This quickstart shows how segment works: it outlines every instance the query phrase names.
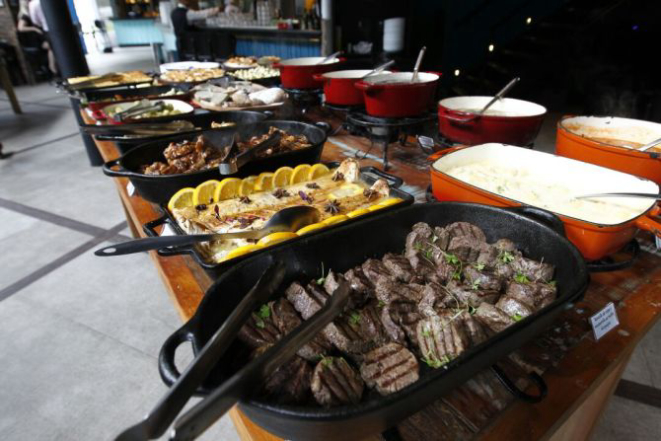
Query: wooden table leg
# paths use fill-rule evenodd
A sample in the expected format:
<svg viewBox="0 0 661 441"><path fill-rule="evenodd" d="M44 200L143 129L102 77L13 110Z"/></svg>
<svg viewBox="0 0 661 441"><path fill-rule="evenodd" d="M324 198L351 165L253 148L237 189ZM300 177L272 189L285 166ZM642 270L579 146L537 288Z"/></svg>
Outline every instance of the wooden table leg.
<svg viewBox="0 0 661 441"><path fill-rule="evenodd" d="M6 67L6 63L5 60L0 58L0 82L8 97L11 103L12 109L15 114L22 114L22 110L18 101L16 97L10 77Z"/></svg>

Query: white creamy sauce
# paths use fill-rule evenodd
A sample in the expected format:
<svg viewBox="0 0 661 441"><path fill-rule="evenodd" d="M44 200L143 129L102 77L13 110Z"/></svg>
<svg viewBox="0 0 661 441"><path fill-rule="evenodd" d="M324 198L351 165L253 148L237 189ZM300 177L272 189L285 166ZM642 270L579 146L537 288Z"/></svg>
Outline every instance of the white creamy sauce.
<svg viewBox="0 0 661 441"><path fill-rule="evenodd" d="M632 199L614 198L574 199L585 192L572 188L561 180L551 182L542 179L527 169L508 167L485 161L449 168L445 172L450 176L496 194L530 205L546 209L567 216L599 224L615 225L625 222L642 214L641 209L626 205Z"/></svg>

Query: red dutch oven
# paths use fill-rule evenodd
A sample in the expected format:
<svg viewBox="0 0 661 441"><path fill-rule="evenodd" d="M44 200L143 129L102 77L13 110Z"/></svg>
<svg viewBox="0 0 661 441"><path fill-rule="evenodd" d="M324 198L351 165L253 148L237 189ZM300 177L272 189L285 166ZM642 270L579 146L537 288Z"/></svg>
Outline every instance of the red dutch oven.
<svg viewBox="0 0 661 441"><path fill-rule="evenodd" d="M437 84L441 74L429 72L419 72L419 79L415 83L411 82L413 72L400 72L396 73L374 75L356 82L355 87L362 90L367 114L378 117L403 117L416 116L424 113L433 108Z"/></svg>
<svg viewBox="0 0 661 441"><path fill-rule="evenodd" d="M281 82L283 87L289 89L312 89L319 88L320 84L313 78L314 75L324 73L336 69L338 64L345 60L337 57L322 64L317 64L324 60L325 57L304 57L285 60L273 64L273 67L279 69Z"/></svg>
<svg viewBox="0 0 661 441"><path fill-rule="evenodd" d="M532 143L540 131L546 112L546 107L530 102L511 98L504 98L495 103L481 117L474 114L485 106L493 97L485 96L463 96L443 99L438 103L439 130L442 136L455 142L467 145L475 145L492 142L521 146L525 146Z"/></svg>
<svg viewBox="0 0 661 441"><path fill-rule="evenodd" d="M360 106L364 105L364 101L363 92L355 87L356 83L373 70L344 70L342 71L336 71L319 74L313 76L316 81L323 82L323 89L326 103L344 106ZM383 73L391 73L387 71Z"/></svg>

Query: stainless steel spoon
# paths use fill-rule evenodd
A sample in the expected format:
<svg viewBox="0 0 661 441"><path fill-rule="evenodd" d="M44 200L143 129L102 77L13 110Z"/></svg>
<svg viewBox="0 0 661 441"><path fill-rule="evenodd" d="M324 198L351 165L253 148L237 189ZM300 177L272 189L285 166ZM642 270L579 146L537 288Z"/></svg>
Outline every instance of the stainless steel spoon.
<svg viewBox="0 0 661 441"><path fill-rule="evenodd" d="M646 151L658 145L659 144L661 144L661 138L659 138L647 144L646 144L638 149L640 151Z"/></svg>
<svg viewBox="0 0 661 441"><path fill-rule="evenodd" d="M238 232L190 235L157 237L139 239L109 246L96 250L94 255L101 256L114 256L130 254L173 246L187 245L214 240L243 238L252 239L260 239L270 234L278 232L293 232L308 225L318 222L320 218L320 213L314 206L299 206L289 207L279 211L272 216L262 229Z"/></svg>
<svg viewBox="0 0 661 441"><path fill-rule="evenodd" d="M645 193L621 192L623 193L601 193L587 194L573 197L573 199L599 198L604 197L620 197L641 198L650 199L661 200L661 194Z"/></svg>
<svg viewBox="0 0 661 441"><path fill-rule="evenodd" d="M395 60L391 60L378 66L368 73L362 77L363 79L372 75L378 74L395 63Z"/></svg>
<svg viewBox="0 0 661 441"><path fill-rule="evenodd" d="M412 78L411 82L415 82L414 83L418 81L419 71L420 66L424 57L426 50L426 46L423 46L419 53L418 57L415 64Z"/></svg>
<svg viewBox="0 0 661 441"><path fill-rule="evenodd" d="M335 58L339 55L343 53L343 51L338 51L334 53L330 55L329 55L316 64L319 65L326 63L326 62Z"/></svg>
<svg viewBox="0 0 661 441"><path fill-rule="evenodd" d="M488 102L476 115L480 116L484 114L494 103L501 99L520 81L520 77L515 77L493 97L493 99Z"/></svg>

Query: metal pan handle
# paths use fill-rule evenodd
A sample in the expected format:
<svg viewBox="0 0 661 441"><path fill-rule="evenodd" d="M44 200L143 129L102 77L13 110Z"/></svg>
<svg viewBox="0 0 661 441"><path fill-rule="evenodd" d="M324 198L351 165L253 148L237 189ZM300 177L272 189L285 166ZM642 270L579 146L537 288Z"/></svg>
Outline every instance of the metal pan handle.
<svg viewBox="0 0 661 441"><path fill-rule="evenodd" d="M173 223L166 213L164 215L143 225L143 230L148 237L158 237L160 236L156 229L158 226L167 225ZM163 248L157 250L157 254L160 256L166 257L185 254L194 254L193 249L194 245L190 246L183 246Z"/></svg>
<svg viewBox="0 0 661 441"><path fill-rule="evenodd" d="M187 323L172 334L164 343L159 353L158 362L159 373L163 381L168 387L175 383L181 375L175 364L175 357L177 348L184 343L193 341L193 334L188 328L188 323Z"/></svg>
<svg viewBox="0 0 661 441"><path fill-rule="evenodd" d="M327 137L332 130L332 126L331 125L327 123L322 121L319 121L314 123L314 125L318 127L324 131Z"/></svg>
<svg viewBox="0 0 661 441"><path fill-rule="evenodd" d="M527 206L519 206L515 207L507 208L507 210L521 214L531 219L539 221L552 229L565 238L566 234L564 224L556 215L546 210L535 207Z"/></svg>
<svg viewBox="0 0 661 441"><path fill-rule="evenodd" d="M531 395L520 389L514 383L505 373L500 367L494 364L491 368L494 374L505 388L515 397L520 400L529 403L539 403L548 395L548 388L543 378L536 373L533 372L528 374L529 378L537 388L539 393L536 395Z"/></svg>
<svg viewBox="0 0 661 441"><path fill-rule="evenodd" d="M113 177L129 177L136 176L137 174L128 170L124 169L120 163L120 158L113 160L109 161L103 164L102 169L103 173L108 176ZM118 170L113 169L113 167L118 167Z"/></svg>
<svg viewBox="0 0 661 441"><path fill-rule="evenodd" d="M390 187L394 188L398 188L404 183L403 179L372 166L368 166L361 169L361 172L374 174L379 177L384 179L389 182Z"/></svg>
<svg viewBox="0 0 661 441"><path fill-rule="evenodd" d="M440 150L436 152L427 158L428 160L432 162L448 154L470 147L471 146L455 146L457 147L453 147L445 149Z"/></svg>

